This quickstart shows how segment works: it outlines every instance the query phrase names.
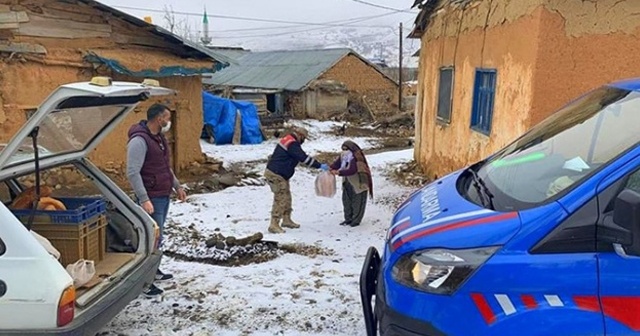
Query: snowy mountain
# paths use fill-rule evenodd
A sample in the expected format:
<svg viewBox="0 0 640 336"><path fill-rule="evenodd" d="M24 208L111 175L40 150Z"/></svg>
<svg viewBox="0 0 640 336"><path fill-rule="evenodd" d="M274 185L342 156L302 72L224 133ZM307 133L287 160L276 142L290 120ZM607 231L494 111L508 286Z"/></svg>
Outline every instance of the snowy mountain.
<svg viewBox="0 0 640 336"><path fill-rule="evenodd" d="M383 59L389 66L394 67L398 66L399 50L399 43L398 30L373 28L338 28L312 31L303 31L292 33L275 33L270 36L251 35L244 38L227 39L214 37L211 45L241 47L255 51L284 50L338 48L348 47L354 50L370 60L377 59ZM406 39L407 32L405 30L403 44L403 67L417 67L417 57L411 57L420 48L420 41L415 39Z"/></svg>

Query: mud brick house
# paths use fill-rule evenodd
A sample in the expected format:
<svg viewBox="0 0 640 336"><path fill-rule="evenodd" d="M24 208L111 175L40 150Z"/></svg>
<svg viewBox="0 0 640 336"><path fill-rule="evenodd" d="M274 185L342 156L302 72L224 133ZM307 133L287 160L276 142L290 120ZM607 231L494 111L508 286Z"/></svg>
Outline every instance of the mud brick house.
<svg viewBox="0 0 640 336"><path fill-rule="evenodd" d="M201 89L201 73L214 72L229 64L229 59L204 48L183 40L163 29L94 1L86 0L0 0L0 142L7 142L26 120L29 113L58 86L65 83L90 80L95 75L109 76L116 80L124 80L140 82L145 78L155 78L164 86L177 90L177 95L162 101L175 110L170 137L173 150L172 164L178 173L192 162L202 159L199 137L203 123ZM122 173L125 167L127 134L129 126L146 117L145 112L148 105L155 102L150 100L141 104L138 110L130 115L92 154L92 161L108 171Z"/></svg>
<svg viewBox="0 0 640 336"><path fill-rule="evenodd" d="M567 1L561 0L417 0L414 5L420 8L411 36L421 39L419 82L417 92L415 158L435 175L440 176L474 162L496 151L551 114L570 100L595 87L622 78L640 76L640 21L636 19L640 13L640 0Z"/></svg>
<svg viewBox="0 0 640 336"><path fill-rule="evenodd" d="M375 115L387 114L396 111L398 84L373 64L352 50L341 48L332 49L256 52L244 52L235 59L237 63L209 76L205 75L203 82L208 89L215 93L231 96L236 99L253 101L261 108L277 114L285 114L298 118L323 118L335 113L347 111L348 102L363 105Z"/></svg>

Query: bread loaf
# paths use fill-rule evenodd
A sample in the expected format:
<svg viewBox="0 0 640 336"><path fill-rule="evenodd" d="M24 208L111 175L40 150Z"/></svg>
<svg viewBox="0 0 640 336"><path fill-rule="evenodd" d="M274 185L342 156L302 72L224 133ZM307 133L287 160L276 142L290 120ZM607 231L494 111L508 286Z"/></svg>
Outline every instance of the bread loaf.
<svg viewBox="0 0 640 336"><path fill-rule="evenodd" d="M17 196L12 203L13 204L9 207L17 210L30 209L35 199L35 186L26 189ZM41 186L40 189L41 198L44 197L48 197L52 194L53 190L51 187L45 186Z"/></svg>
<svg viewBox="0 0 640 336"><path fill-rule="evenodd" d="M47 210L47 208L52 207L56 210L63 210L61 211L67 210L64 204L60 201L50 197L42 197L40 200L38 208L43 208L41 209Z"/></svg>

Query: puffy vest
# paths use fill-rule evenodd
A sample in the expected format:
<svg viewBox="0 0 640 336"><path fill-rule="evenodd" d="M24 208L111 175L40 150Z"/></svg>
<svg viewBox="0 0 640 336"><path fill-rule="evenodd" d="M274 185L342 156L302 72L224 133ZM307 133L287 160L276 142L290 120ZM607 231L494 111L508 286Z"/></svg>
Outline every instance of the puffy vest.
<svg viewBox="0 0 640 336"><path fill-rule="evenodd" d="M132 126L128 132L129 140L140 135L145 141L147 146L147 150L143 166L140 173L147 193L150 198L159 197L166 197L171 195L173 187L173 176L170 165L170 150L165 136L161 134L153 135L147 126L144 120L139 123Z"/></svg>

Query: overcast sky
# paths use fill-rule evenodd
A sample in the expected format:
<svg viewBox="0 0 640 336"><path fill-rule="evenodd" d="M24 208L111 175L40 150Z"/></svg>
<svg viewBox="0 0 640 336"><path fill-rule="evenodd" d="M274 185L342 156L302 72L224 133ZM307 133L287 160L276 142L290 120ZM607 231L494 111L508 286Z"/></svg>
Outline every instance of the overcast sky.
<svg viewBox="0 0 640 336"><path fill-rule="evenodd" d="M342 21L367 17L385 15L380 17L353 23L345 24L364 26L373 26L380 29L396 28L401 21L406 26L405 35L411 28L415 13L399 13L359 3L356 1L364 1L392 8L407 10L413 4L414 0L214 0L158 0L154 1L142 0L98 0L101 2L138 17L151 16L155 24L165 26L162 13L152 11L162 11L165 6L172 6L174 12L201 13L206 5L209 16L209 31L213 33L213 37L230 38L236 38L240 43L243 35L248 36L267 33L282 33L302 31L306 29L327 29L322 26L259 22L218 18L211 16L220 15L273 20L290 21L313 23L325 23L333 21ZM201 16L176 14L178 19L188 19L193 30L201 31ZM259 28L284 26L288 28L253 30ZM148 10L135 10L122 7L130 7L143 8ZM247 31L229 31L227 30L251 29ZM344 21L335 24L345 25Z"/></svg>

